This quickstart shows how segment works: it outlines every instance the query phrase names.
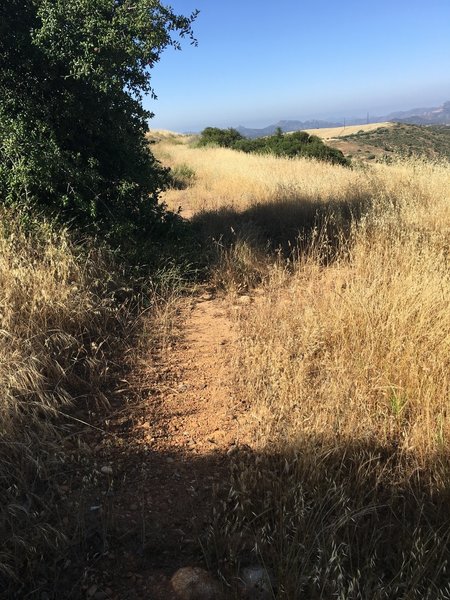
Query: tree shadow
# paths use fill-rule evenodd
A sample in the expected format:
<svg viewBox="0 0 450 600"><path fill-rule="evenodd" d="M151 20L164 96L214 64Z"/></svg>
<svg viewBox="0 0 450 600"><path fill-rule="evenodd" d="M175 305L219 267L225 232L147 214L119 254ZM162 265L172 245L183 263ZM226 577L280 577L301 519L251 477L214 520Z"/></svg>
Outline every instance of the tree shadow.
<svg viewBox="0 0 450 600"><path fill-rule="evenodd" d="M348 599L402 598L444 598L448 590L447 564L450 558L450 526L448 522L449 489L432 487L434 474L448 473L448 453L433 455L422 473L417 471L411 480L405 481L404 474L407 470L408 457L402 456L395 445L385 446L363 440L346 440L336 444L336 439L312 435L297 442L295 446L275 452L270 448L260 453L247 452L232 465L228 495L215 519L213 547L219 564L240 566L257 562L264 565L273 573L278 584L276 598L325 598L340 597Z"/></svg>
<svg viewBox="0 0 450 600"><path fill-rule="evenodd" d="M201 211L192 217L192 226L208 244L214 239L222 248L228 248L240 240L246 242L254 251L272 254L276 252L285 257L290 257L294 251L303 250L310 244L313 236L320 235L322 240L326 240L330 258L338 247L349 238L352 226L367 212L371 205L371 198L365 196L357 190L348 193L345 199L331 199L321 200L295 194L277 197L272 201L256 201L242 211L232 207L223 207L216 210Z"/></svg>
<svg viewBox="0 0 450 600"><path fill-rule="evenodd" d="M448 464L448 454L433 457L423 474L417 473L413 480L403 481L399 476L407 460L396 448L358 440L343 441L312 435L290 447L255 451L248 447L236 447L232 453L223 449L200 456L186 449L165 453L145 446L125 448L121 457L114 465L114 474L104 478L102 491L92 498L85 490L73 491L84 524L71 532L72 542L56 564L42 566L42 578L50 583L40 587L38 597L78 599L85 597L87 587L114 590L103 597L140 598L145 593L154 600L174 598L169 579L178 568L193 565L205 567L221 581L226 599L243 598L238 575L245 566L261 566L271 574L274 582L274 598L322 598L375 599L444 598L448 586L447 565L450 558L450 526L448 522L449 490L435 490L426 475L441 470Z"/></svg>

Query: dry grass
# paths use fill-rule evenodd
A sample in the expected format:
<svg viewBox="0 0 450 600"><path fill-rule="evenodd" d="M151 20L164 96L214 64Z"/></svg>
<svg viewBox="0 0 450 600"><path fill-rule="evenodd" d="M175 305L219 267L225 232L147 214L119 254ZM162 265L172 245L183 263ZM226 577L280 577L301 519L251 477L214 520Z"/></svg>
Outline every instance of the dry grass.
<svg viewBox="0 0 450 600"><path fill-rule="evenodd" d="M306 130L309 134L317 136L325 140L335 139L357 133L361 131L367 132L374 131L380 128L386 128L394 126L394 123L390 122L380 122L378 123L374 123L359 125L348 125L344 127L326 128L312 129Z"/></svg>
<svg viewBox="0 0 450 600"><path fill-rule="evenodd" d="M239 355L234 357L236 380L241 397L251 404L256 423L254 449L236 460L229 489L211 535L216 558L237 564L241 561L262 561L274 570L278 583L277 598L447 598L447 570L450 559L448 518L450 437L450 264L450 171L448 163L408 161L351 170L308 161L246 155L221 149L200 150L178 145L170 150L172 163L184 162L197 172L196 185L180 193L168 193L168 202L184 204L197 224L218 242L222 258L217 264L215 279L226 283L233 293L260 284L263 294L239 313L241 340Z"/></svg>
<svg viewBox="0 0 450 600"><path fill-rule="evenodd" d="M29 223L24 227L19 217L3 211L0 216L0 466L2 483L0 491L0 589L8 589L8 582L18 577L25 582L31 574L36 575L40 557L45 554L45 568L50 568L53 554L50 549L63 542L65 526L61 522L64 512L58 485L64 478L64 471L73 469L67 462L65 441L73 439L75 422L64 418L74 404L95 410L107 404L105 394L112 384L112 368L111 357L123 341L120 337L129 325L130 314L126 294L121 288L120 278L114 276L115 269L111 257L97 248L75 247L65 231L56 232L47 222Z"/></svg>
<svg viewBox="0 0 450 600"><path fill-rule="evenodd" d="M368 168L361 167L350 169L307 159L290 159L268 156L246 154L223 148L192 148L184 138L179 138L180 145L162 142L154 147L155 154L167 165L173 167L186 165L196 174L195 186L180 193L176 190L167 191L163 198L171 209L176 210L181 206L182 214L188 217L202 212L229 209L242 211L255 205L292 200L314 203L352 202L356 199L378 197L382 194L389 198L399 195L412 197L417 193L429 202L436 187L441 191L448 175L448 163L398 162L393 165L376 164Z"/></svg>
<svg viewBox="0 0 450 600"><path fill-rule="evenodd" d="M155 153L168 166L187 165L196 173L196 186L180 194L172 190L165 194L164 199L172 210L177 210L181 204L182 215L189 216L201 212L229 208L240 210L248 208L256 203L264 204L276 200L283 200L300 196L305 200L326 202L331 199L347 198L349 191L341 186L333 186L333 181L340 180L343 168L329 166L315 161L297 160L246 154L223 148L193 148L186 144L176 145L161 143L155 147ZM346 170L346 185L359 189L366 178L361 172Z"/></svg>
<svg viewBox="0 0 450 600"><path fill-rule="evenodd" d="M445 598L448 592L446 569L450 558L448 517L450 436L450 318L449 221L442 220L440 232L435 229L435 219L424 219L423 209L413 199L400 205L398 198L393 207L382 205L355 226L332 263L323 263L321 239L296 261L293 274L276 265L268 276L265 291L254 308L241 317L241 352L236 361L236 374L242 397L251 402L257 423L255 444L263 458L253 458L233 481L234 505L227 504L222 533L238 519L242 531L250 531L264 561L276 569L280 583L279 598L317 597L368 598ZM437 214L446 215L448 199L444 195L432 197Z"/></svg>

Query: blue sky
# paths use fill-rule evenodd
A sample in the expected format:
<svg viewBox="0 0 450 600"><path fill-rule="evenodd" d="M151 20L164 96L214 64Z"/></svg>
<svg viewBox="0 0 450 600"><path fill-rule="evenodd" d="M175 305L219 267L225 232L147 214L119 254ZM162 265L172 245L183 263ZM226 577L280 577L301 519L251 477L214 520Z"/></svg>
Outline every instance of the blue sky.
<svg viewBox="0 0 450 600"><path fill-rule="evenodd" d="M374 115L421 106L436 106L450 99L450 0L341 0L280 0L276 2L263 0L167 0L177 13L188 14L197 8L201 11L193 26L199 47L193 47L186 41L181 52L167 49L152 71L152 84L159 99L145 98L144 106L155 113L150 127L184 131L198 131L209 125L223 127L242 125L259 127L284 119L299 119L362 116L369 112Z"/></svg>

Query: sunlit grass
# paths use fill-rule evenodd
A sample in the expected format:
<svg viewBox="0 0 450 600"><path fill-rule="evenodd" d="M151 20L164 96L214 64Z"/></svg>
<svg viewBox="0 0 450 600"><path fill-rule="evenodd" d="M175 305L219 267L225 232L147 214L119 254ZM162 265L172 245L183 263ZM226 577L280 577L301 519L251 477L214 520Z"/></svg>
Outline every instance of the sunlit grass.
<svg viewBox="0 0 450 600"><path fill-rule="evenodd" d="M213 278L233 295L259 287L256 299L237 312L240 331L238 351L231 357L240 397L250 404L255 423L253 449L236 461L226 498L211 534L217 558L232 561L261 561L276 572L279 598L446 598L449 529L446 516L449 493L450 421L450 164L412 160L349 169L311 161L247 155L224 149L198 149L181 145L166 150L170 164L185 163L196 172L196 184L183 192L167 192L167 203L181 206L219 251Z"/></svg>

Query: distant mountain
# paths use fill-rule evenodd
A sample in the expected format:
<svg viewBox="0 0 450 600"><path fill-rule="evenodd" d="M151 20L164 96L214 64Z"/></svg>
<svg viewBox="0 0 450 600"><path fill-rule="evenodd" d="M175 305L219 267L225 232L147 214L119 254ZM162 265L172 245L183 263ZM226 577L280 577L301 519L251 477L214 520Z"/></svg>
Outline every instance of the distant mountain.
<svg viewBox="0 0 450 600"><path fill-rule="evenodd" d="M439 107L423 108L417 108L406 111L401 111L393 112L386 116L376 116L368 118L349 118L345 120L347 125L358 125L368 123L392 121L409 124L424 125L450 125L450 100ZM260 129L240 126L236 129L244 136L250 138L254 138L266 136L274 134L277 128L281 128L283 132L289 132L308 129L314 129L338 127L343 126L343 121L332 122L320 120L310 120L306 121L290 120L281 120L279 122Z"/></svg>
<svg viewBox="0 0 450 600"><path fill-rule="evenodd" d="M237 129L244 137L253 138L268 136L274 134L278 128L281 128L283 132L290 132L309 129L337 127L342 125L342 123L337 123L319 120L300 121L294 120L282 120L277 123L268 126L264 128L257 129L247 128L243 126L236 127Z"/></svg>
<svg viewBox="0 0 450 600"><path fill-rule="evenodd" d="M392 113L386 117L386 120L394 121L402 123L421 125L450 125L450 101L446 101L441 107L425 108L419 108L401 112Z"/></svg>

